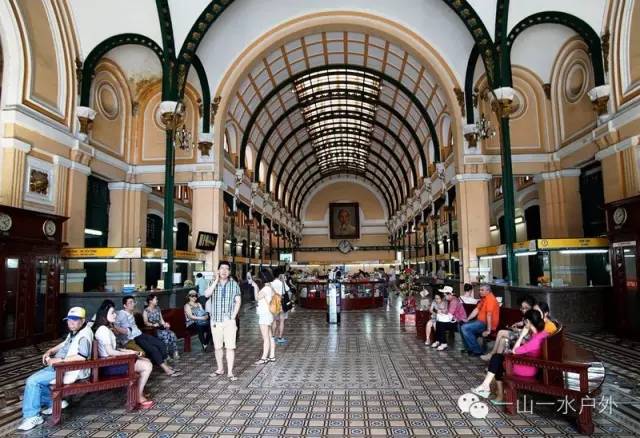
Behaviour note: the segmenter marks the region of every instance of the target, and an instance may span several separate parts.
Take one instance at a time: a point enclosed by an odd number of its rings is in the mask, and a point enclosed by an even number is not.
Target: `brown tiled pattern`
[[[124,394],[119,391],[76,397],[63,415],[63,422],[57,427],[38,427],[25,436],[115,437],[304,436],[484,436],[548,436],[559,437],[578,436],[570,420],[557,414],[553,407],[536,407],[533,412],[508,417],[500,408],[491,406],[487,419],[474,419],[457,408],[457,398],[479,383],[484,371],[484,363],[459,353],[457,347],[445,352],[432,351],[415,338],[415,328],[400,326],[396,308],[344,313],[341,326],[327,326],[324,313],[299,309],[292,312],[285,331],[290,343],[277,349],[277,362],[261,366],[252,365],[260,354],[261,345],[253,307],[248,305],[243,308],[240,338],[236,357],[238,381],[207,377],[213,370],[213,352],[201,353],[196,341],[192,353],[183,354],[177,366],[186,373],[181,378],[169,378],[157,373],[152,376],[148,389],[157,404],[153,409],[128,413],[123,408]],[[624,380],[624,375],[609,374],[604,393],[629,403],[595,416],[596,436],[607,437],[633,436],[639,431],[632,415],[632,406],[638,399],[632,389],[614,384],[615,379]],[[3,390],[14,388],[20,393],[25,375],[38,367],[37,349],[8,354],[0,381]],[[9,401],[2,412],[5,425],[0,431],[8,436],[21,436],[14,431],[20,404]]]

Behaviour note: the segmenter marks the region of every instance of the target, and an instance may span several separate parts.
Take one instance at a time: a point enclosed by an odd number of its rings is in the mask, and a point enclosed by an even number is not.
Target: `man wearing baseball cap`
[[[26,431],[30,430],[44,422],[40,411],[44,407],[41,413],[49,416],[52,412],[52,402],[50,385],[55,383],[55,371],[52,365],[58,363],[86,360],[90,358],[92,349],[93,333],[90,328],[85,325],[86,311],[81,307],[74,307],[69,310],[65,319],[69,333],[64,341],[46,351],[41,358],[45,367],[28,378],[26,382],[22,406],[23,420],[17,430]],[[90,370],[86,369],[64,373],[64,383],[69,384],[81,379],[89,378]],[[69,404],[63,400],[62,409],[66,408]]]

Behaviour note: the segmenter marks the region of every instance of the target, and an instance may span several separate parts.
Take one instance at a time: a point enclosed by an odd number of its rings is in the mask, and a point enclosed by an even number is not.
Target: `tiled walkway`
[[[415,338],[415,328],[399,326],[397,309],[387,309],[344,313],[341,326],[327,326],[323,312],[300,310],[293,312],[286,329],[289,345],[278,349],[276,363],[257,367],[252,364],[259,357],[261,344],[252,308],[246,305],[241,319],[242,329],[236,357],[238,381],[232,382],[223,377],[214,379],[207,376],[213,369],[213,353],[201,353],[196,342],[192,353],[184,354],[178,365],[186,374],[174,380],[155,373],[147,387],[158,405],[151,410],[128,413],[122,409],[123,394],[117,391],[78,397],[64,413],[61,426],[37,428],[25,436],[119,437],[290,436],[529,436],[575,436],[576,432],[568,419],[554,413],[554,409],[535,409],[533,414],[508,416],[499,408],[490,405],[487,419],[475,419],[461,412],[457,405],[458,397],[479,383],[484,371],[484,363],[459,353],[457,347],[445,352],[431,351]],[[633,436],[640,432],[633,420],[633,407],[625,405],[624,409],[615,408],[613,413],[596,414],[596,437]],[[25,353],[6,355],[7,363],[0,368],[0,389],[20,392],[23,377],[39,365],[32,349]],[[604,393],[614,395],[616,400],[639,401],[631,375],[609,374]],[[16,423],[5,423],[19,415],[17,401],[11,402],[11,393],[4,408],[0,407],[0,416],[4,415],[0,432],[12,436],[21,436],[13,431]],[[638,372],[639,362],[629,355],[626,364],[630,373]],[[608,349],[601,345],[596,352],[606,355]],[[612,385],[617,379],[623,382],[622,389]]]

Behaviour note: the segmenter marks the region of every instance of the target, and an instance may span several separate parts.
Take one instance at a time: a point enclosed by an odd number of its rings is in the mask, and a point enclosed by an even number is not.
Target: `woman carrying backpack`
[[[278,344],[282,345],[287,343],[287,339],[283,337],[285,324],[285,321],[288,317],[288,313],[291,309],[293,304],[291,300],[290,289],[284,281],[284,277],[282,268],[278,267],[273,271],[273,280],[271,285],[275,293],[279,295],[281,303],[281,311],[277,313],[274,313],[274,321],[272,327],[272,331],[274,335],[278,333],[276,340]]]
[[[271,309],[271,302],[275,294],[271,284],[275,278],[269,269],[264,268],[260,270],[260,278],[263,285],[263,288],[256,292],[255,298],[257,302],[257,307],[258,321],[263,341],[263,350],[261,358],[254,365],[261,365],[275,361],[275,340],[273,336],[271,326],[274,319]],[[252,280],[252,285],[256,291],[258,286]]]

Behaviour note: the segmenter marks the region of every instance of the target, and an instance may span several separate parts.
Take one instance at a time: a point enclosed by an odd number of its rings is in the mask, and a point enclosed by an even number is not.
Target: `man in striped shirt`
[[[241,304],[241,292],[238,283],[230,277],[230,263],[226,261],[220,261],[218,269],[218,275],[203,294],[208,300],[205,307],[210,316],[211,329],[214,346],[217,369],[211,376],[219,376],[224,374],[223,348],[226,348],[227,369],[227,376],[233,381],[237,380],[233,373],[236,343],[236,320]]]

